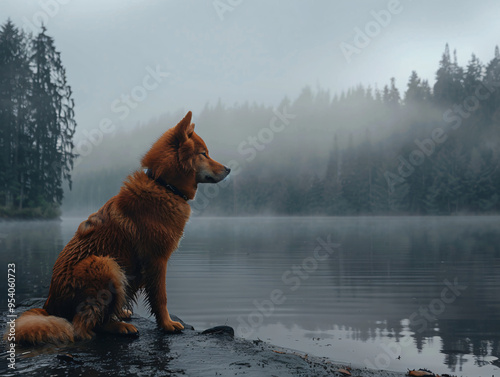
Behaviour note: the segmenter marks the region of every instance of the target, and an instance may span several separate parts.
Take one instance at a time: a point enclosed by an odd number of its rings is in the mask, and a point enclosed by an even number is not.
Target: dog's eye
[[[203,153],[199,153],[205,157],[207,157],[207,153],[205,152],[201,152]]]

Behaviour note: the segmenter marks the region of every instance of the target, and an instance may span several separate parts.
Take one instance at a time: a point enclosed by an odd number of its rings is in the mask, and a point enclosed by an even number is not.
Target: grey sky
[[[478,1],[421,1],[401,0],[367,1],[287,0],[275,1],[253,0],[162,1],[114,0],[0,0],[0,22],[4,23],[9,16],[18,25],[29,31],[43,19],[62,56],[74,94],[79,131],[97,128],[102,119],[107,118],[118,126],[127,128],[169,111],[192,109],[199,112],[205,103],[215,104],[219,98],[227,104],[246,101],[275,105],[286,95],[294,99],[304,86],[321,87],[337,93],[359,83],[382,87],[393,75],[402,91],[412,70],[433,82],[439,59],[448,41],[451,49],[457,48],[459,64],[465,65],[473,52],[484,62],[492,58],[495,44],[500,44],[500,2],[492,0]],[[341,47],[342,42],[355,46],[356,27],[374,35],[363,42],[364,46],[347,58]],[[121,95],[129,95],[132,102],[126,103]]]

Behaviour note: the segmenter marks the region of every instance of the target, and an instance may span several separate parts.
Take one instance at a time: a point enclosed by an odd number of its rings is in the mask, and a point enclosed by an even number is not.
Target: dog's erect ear
[[[195,125],[196,124],[192,123],[187,127],[186,131],[188,138],[191,138],[192,134],[193,135],[195,127]]]
[[[175,130],[175,131],[177,138],[180,142],[184,142],[185,141],[193,135],[195,125],[191,122],[192,117],[192,113],[190,110],[183,119],[176,125]]]

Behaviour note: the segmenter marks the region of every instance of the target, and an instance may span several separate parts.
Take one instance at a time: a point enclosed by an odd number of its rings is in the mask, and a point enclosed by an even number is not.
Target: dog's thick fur
[[[92,338],[95,331],[137,335],[138,331],[133,325],[121,321],[132,313],[126,309],[136,297],[138,290],[143,288],[151,311],[155,315],[158,326],[169,332],[183,330],[182,324],[172,320],[167,309],[166,280],[167,261],[177,247],[190,214],[190,207],[185,198],[160,184],[161,180],[177,189],[189,199],[194,199],[198,183],[217,183],[229,174],[230,169],[210,158],[205,143],[194,131],[194,126],[191,122],[191,111],[177,125],[163,134],[142,159],[142,166],[152,171],[153,177],[149,177],[143,170],[131,174],[118,194],[80,225],[74,236],[59,255],[54,267],[48,298],[43,309],[31,309],[21,315],[16,322],[16,342],[26,344],[62,343]]]

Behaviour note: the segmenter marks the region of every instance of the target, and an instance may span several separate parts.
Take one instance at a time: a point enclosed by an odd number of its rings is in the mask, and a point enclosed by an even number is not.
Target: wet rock
[[[61,354],[57,355],[57,357],[58,359],[65,362],[69,362],[79,364],[83,364],[83,362],[79,360],[75,359],[75,358],[73,355],[69,354]]]
[[[140,330],[140,336],[135,338],[103,334],[99,334],[92,340],[79,342],[62,347],[49,346],[32,348],[16,347],[16,370],[10,370],[4,362],[7,358],[6,342],[0,344],[0,372],[0,376],[118,376],[124,377],[177,376],[230,376],[239,375],[260,377],[264,375],[283,376],[331,376],[342,367],[324,359],[304,357],[289,350],[281,349],[262,342],[253,342],[234,337],[234,330],[228,326],[219,326],[199,332],[176,317],[171,317],[184,324],[185,330],[176,334],[168,334],[161,331],[151,319],[140,317],[133,315],[130,322]],[[356,376],[370,376],[403,377],[403,373],[377,372],[353,369],[351,373]],[[23,310],[44,305],[42,300],[31,300],[28,305],[23,306]]]
[[[234,338],[234,330],[232,327],[228,326],[217,326],[203,331],[201,334],[206,335],[227,335],[233,338]]]

